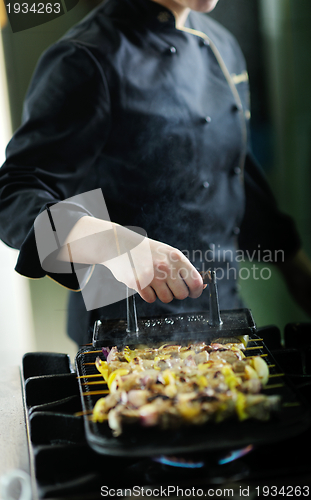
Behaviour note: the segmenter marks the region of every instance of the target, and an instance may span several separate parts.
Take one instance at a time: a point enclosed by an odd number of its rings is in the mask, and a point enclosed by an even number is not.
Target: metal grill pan
[[[124,457],[132,457],[155,456],[163,454],[172,454],[189,453],[232,449],[250,444],[259,445],[281,441],[297,435],[309,427],[310,423],[310,413],[309,409],[289,381],[284,375],[271,380],[264,392],[268,394],[279,394],[282,399],[282,408],[279,414],[267,422],[260,422],[253,420],[239,422],[235,420],[227,420],[218,424],[208,423],[199,427],[193,426],[182,427],[177,430],[163,431],[156,428],[145,429],[137,425],[129,426],[120,437],[113,437],[107,423],[100,424],[92,422],[87,414],[83,416],[87,440],[90,446],[100,454]],[[94,364],[97,354],[85,348],[78,352],[76,359],[76,367],[78,376],[98,373]],[[94,381],[94,379],[83,378],[79,380],[83,411],[90,412],[98,399],[103,396],[88,394],[94,391],[94,385],[88,385],[88,381]],[[249,355],[263,355],[268,365],[275,365],[269,369],[271,375],[278,372],[276,361],[263,342],[255,340],[259,338],[254,334],[250,337],[253,339],[252,346],[259,349],[250,351]]]

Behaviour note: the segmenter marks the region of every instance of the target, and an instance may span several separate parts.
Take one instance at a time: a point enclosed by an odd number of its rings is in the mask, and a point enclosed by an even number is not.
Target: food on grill
[[[106,381],[110,392],[108,396],[97,401],[93,411],[93,420],[97,422],[107,421],[115,436],[119,436],[126,425],[137,423],[146,427],[157,426],[163,429],[177,428],[182,425],[199,425],[209,422],[220,422],[227,418],[236,417],[240,420],[251,418],[266,420],[270,418],[270,414],[278,409],[280,400],[279,396],[267,396],[259,393],[267,382],[269,375],[268,366],[260,356],[246,358],[243,352],[245,344],[232,342],[225,344],[214,342],[208,345],[201,341],[187,346],[165,344],[159,348],[144,348],[131,350],[128,346],[120,351],[115,347],[103,350],[107,360],[96,359],[96,366]]]

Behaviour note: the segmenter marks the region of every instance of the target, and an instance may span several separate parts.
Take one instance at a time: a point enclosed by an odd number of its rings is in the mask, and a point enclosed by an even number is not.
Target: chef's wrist
[[[114,232],[114,228],[115,224],[111,222],[86,215],[78,220],[70,232],[59,255],[59,260],[66,260],[69,254],[71,262],[85,264],[97,264],[110,259],[117,255],[117,247]]]

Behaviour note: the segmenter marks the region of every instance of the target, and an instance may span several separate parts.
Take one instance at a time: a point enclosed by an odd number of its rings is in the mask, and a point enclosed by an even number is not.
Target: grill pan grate
[[[273,417],[267,422],[248,420],[241,422],[234,420],[229,420],[219,423],[208,423],[201,426],[187,426],[174,430],[165,431],[154,428],[143,428],[137,425],[133,425],[126,428],[121,436],[113,437],[107,423],[95,423],[85,414],[84,421],[87,441],[92,448],[99,453],[106,455],[129,457],[154,456],[164,454],[194,453],[202,451],[212,451],[229,449],[245,446],[249,444],[266,444],[280,441],[294,436],[302,432],[309,426],[310,420],[309,410],[289,379],[285,376],[276,376],[271,378],[263,393],[268,395],[277,394],[282,397],[282,408],[278,415]],[[90,412],[101,395],[91,394],[97,387],[88,384],[89,380],[93,382],[94,378],[89,379],[85,376],[97,374],[95,359],[98,355],[104,360],[104,356],[87,347],[79,351],[76,357],[76,363],[77,375],[86,377],[79,380],[81,398],[84,412]],[[250,356],[261,355],[270,367],[270,375],[277,375],[281,372],[272,354],[256,334],[250,334],[251,344],[254,349],[245,353]]]

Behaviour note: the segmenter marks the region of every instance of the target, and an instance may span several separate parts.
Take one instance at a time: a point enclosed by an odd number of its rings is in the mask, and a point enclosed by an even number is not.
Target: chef
[[[21,250],[15,270],[26,277],[40,278],[46,275],[72,290],[81,290],[91,274],[104,284],[115,278],[138,291],[138,314],[149,316],[165,312],[196,311],[206,308],[201,272],[213,266],[220,273],[219,288],[220,308],[225,309],[239,307],[241,303],[237,290],[238,250],[259,259],[259,252],[270,252],[300,304],[310,313],[311,295],[311,265],[301,246],[293,221],[279,210],[265,179],[251,152],[249,133],[249,89],[245,61],[236,40],[218,23],[204,15],[216,6],[218,0],[106,0],[41,56],[25,101],[22,124],[8,145],[6,161],[0,172],[0,236],[6,244]],[[69,307],[69,335],[78,343],[87,342],[95,318],[120,318],[126,314],[123,300],[102,308],[86,310],[81,291],[71,292]],[[148,284],[142,288],[139,279],[131,280],[119,260],[117,267],[109,266],[114,247],[127,246],[134,248],[137,235],[128,226],[140,227],[146,231],[152,258],[145,270]],[[50,232],[57,235],[59,219],[63,221],[61,242],[54,262],[72,263],[70,271],[43,263],[37,244],[35,225],[41,232],[43,221]],[[97,205],[84,193],[97,193],[99,188],[110,217],[102,217]],[[144,251],[137,257],[144,263]],[[75,201],[82,195],[85,203]]]

